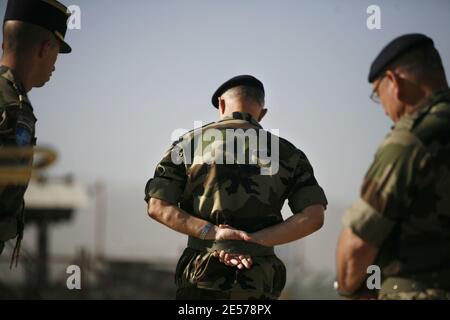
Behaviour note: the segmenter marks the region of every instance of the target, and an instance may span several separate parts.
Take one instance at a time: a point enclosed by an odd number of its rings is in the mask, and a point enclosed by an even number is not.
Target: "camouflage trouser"
[[[277,299],[284,288],[286,280],[286,270],[283,262],[274,255],[253,257],[253,264],[251,268],[240,270],[235,267],[227,266],[209,253],[196,250],[190,248],[186,248],[178,262],[175,275],[175,281],[177,288],[177,299]]]
[[[176,295],[176,300],[274,300],[279,298],[274,296],[269,296],[263,293],[247,292],[222,291],[202,289],[194,287],[185,287],[177,290]]]
[[[448,291],[437,289],[425,289],[427,290],[417,291],[400,292],[380,294],[378,298],[380,300],[450,300],[450,291]]]

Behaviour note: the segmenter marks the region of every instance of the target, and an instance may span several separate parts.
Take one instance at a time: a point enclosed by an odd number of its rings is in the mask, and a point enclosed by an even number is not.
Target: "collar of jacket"
[[[234,112],[230,115],[226,116],[218,122],[220,122],[230,120],[242,120],[250,123],[262,129],[262,127],[257,120],[252,117],[249,113],[243,112]]]

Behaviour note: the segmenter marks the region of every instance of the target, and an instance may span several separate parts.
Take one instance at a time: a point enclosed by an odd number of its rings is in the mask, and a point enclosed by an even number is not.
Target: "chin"
[[[46,82],[41,82],[35,85],[34,84],[34,88],[40,88],[45,86],[45,84],[49,81],[44,81]]]

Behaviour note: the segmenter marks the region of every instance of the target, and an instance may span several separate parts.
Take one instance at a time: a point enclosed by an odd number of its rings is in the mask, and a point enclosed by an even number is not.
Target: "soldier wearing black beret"
[[[175,278],[177,289],[176,298],[181,300],[200,299],[241,300],[266,299],[279,299],[286,282],[286,269],[283,263],[275,254],[274,246],[285,244],[307,236],[321,228],[327,203],[326,195],[314,176],[314,170],[306,155],[290,142],[263,129],[260,123],[266,114],[264,86],[262,82],[250,75],[240,75],[227,80],[214,92],[211,102],[218,111],[219,120],[187,133],[174,143],[157,166],[153,177],[147,184],[145,190],[149,216],[176,231],[188,235],[187,246],[177,264]],[[290,218],[283,220],[281,209],[286,200],[293,214]],[[270,160],[263,160],[263,154],[270,154]]]
[[[29,167],[31,173],[32,152],[23,157],[17,157],[17,152],[9,152],[21,148],[30,150],[35,144],[35,127],[36,119],[34,115],[32,106],[27,94],[32,88],[44,86],[49,80],[55,68],[55,64],[59,53],[71,53],[71,48],[64,40],[67,28],[67,22],[69,15],[65,6],[55,0],[9,0],[7,6],[4,18],[2,47],[3,53],[0,64],[0,166],[4,168]],[[14,250],[12,262],[17,259],[24,228],[24,219],[23,215],[24,205],[23,197],[29,181],[29,172],[26,178],[11,180],[10,175],[0,173],[0,255],[4,247],[4,243],[10,239],[17,237],[16,246]]]
[[[383,105],[384,110],[394,123],[392,130],[378,149],[373,162],[364,179],[359,199],[349,208],[344,217],[344,226],[337,250],[337,265],[338,275],[337,288],[342,295],[357,297],[368,290],[366,279],[369,266],[374,265],[380,268],[376,275],[380,281],[369,281],[373,295],[379,299],[450,299],[450,181],[450,92],[441,59],[432,39],[422,34],[406,34],[393,40],[380,52],[371,65],[368,78],[373,88],[371,99]]]

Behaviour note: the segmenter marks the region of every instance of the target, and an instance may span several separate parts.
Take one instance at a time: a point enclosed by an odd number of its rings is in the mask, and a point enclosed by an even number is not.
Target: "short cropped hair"
[[[223,95],[225,95],[233,99],[239,98],[237,99],[247,100],[258,103],[259,105],[263,107],[265,103],[265,95],[263,91],[257,88],[249,86],[242,85],[240,86],[234,87],[226,91]]]

